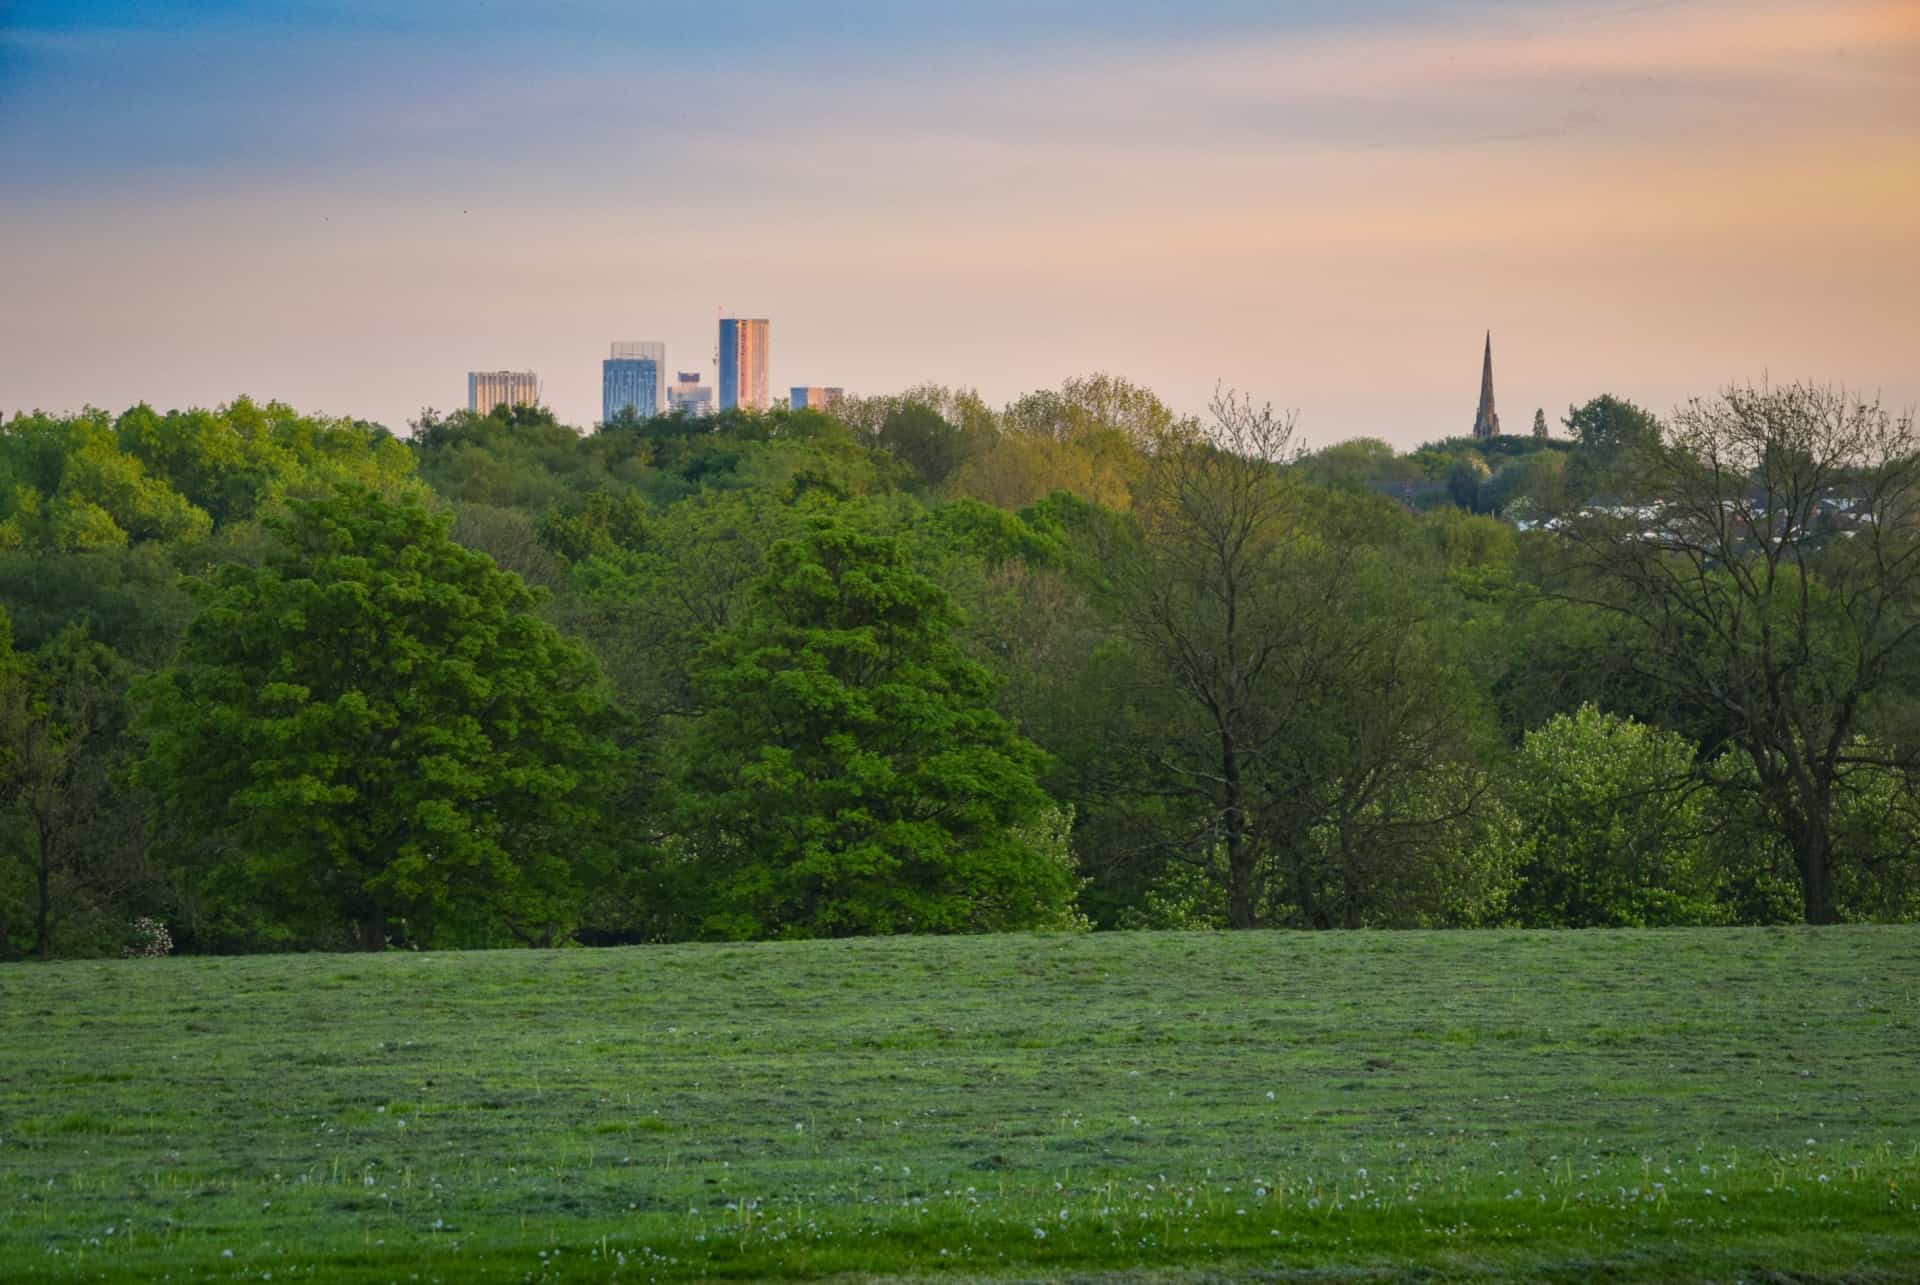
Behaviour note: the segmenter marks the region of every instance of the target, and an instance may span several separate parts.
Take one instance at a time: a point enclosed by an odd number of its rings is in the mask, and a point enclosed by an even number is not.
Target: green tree
[[[72,624],[84,625],[89,637],[104,644],[135,665],[151,668],[169,658],[193,613],[192,599],[179,587],[179,573],[170,549],[150,542],[137,546],[94,549],[70,553],[18,550],[0,552],[0,602],[4,602],[13,623],[17,644],[23,650],[37,649]]]
[[[1515,920],[1527,927],[1664,926],[1723,922],[1729,915],[1716,901],[1714,870],[1707,850],[1705,801],[1693,768],[1696,747],[1682,736],[1602,712],[1588,704],[1571,715],[1560,715],[1527,735],[1508,775],[1506,800],[1519,825],[1519,885],[1510,903]]]
[[[1849,750],[1855,766],[1836,782],[1832,811],[1833,849],[1845,857],[1833,864],[1834,917],[1841,922],[1913,922],[1920,919],[1920,775],[1898,765],[1900,756],[1892,745],[1860,737]],[[1719,791],[1714,803],[1716,848],[1730,903],[1743,922],[1784,923],[1805,918],[1795,853],[1778,826],[1751,755],[1735,746],[1712,762],[1708,776]]]
[[[0,431],[0,547],[24,547],[35,550],[72,551],[123,546],[133,541],[196,539],[211,530],[210,517],[160,478],[152,475],[138,457],[124,452],[105,413],[90,409],[74,417],[17,416]]]
[[[536,595],[485,557],[450,542],[447,519],[410,500],[394,503],[363,489],[343,487],[326,499],[293,502],[290,517],[271,522],[283,545],[260,568],[227,566],[196,588],[202,604],[176,659],[150,686],[144,722],[152,743],[140,769],[173,842],[206,859],[210,880],[253,901],[284,931],[314,939],[349,925],[360,946],[377,950],[394,934],[422,944],[511,937],[548,943],[570,926],[579,891],[576,870],[594,851],[596,806],[614,759],[602,678],[588,654],[535,616]]]
[[[1560,590],[1628,622],[1639,640],[1633,664],[1660,691],[1669,717],[1697,718],[1712,748],[1731,743],[1750,755],[1759,793],[1776,831],[1795,854],[1808,922],[1829,923],[1840,917],[1835,878],[1851,854],[1836,842],[1836,811],[1855,774],[1917,765],[1912,675],[1920,639],[1920,441],[1911,422],[1827,388],[1732,388],[1715,401],[1693,403],[1676,417],[1671,441],[1642,453],[1643,475],[1659,503],[1646,513],[1587,512],[1563,528],[1572,564]],[[1906,732],[1878,746],[1861,738],[1884,730]]]
[[[667,715],[687,715],[697,708],[691,675],[703,647],[740,618],[752,586],[765,573],[769,551],[776,542],[793,535],[820,499],[789,505],[763,489],[705,492],[673,504],[646,525],[602,536],[562,518],[544,533],[590,552],[571,566],[571,577],[579,602],[567,622],[571,631],[591,644],[613,682],[620,704],[649,735]]]
[[[1066,379],[1058,390],[1042,390],[1029,393],[1008,406],[1001,419],[1007,433],[1048,437],[1063,441],[1113,432],[1136,446],[1145,447],[1161,439],[1180,422],[1178,417],[1150,390],[1113,375],[1100,373]]]
[[[337,482],[358,481],[376,489],[392,490],[412,483],[413,461],[408,449],[380,427],[359,422],[302,416],[279,401],[260,405],[245,396],[215,410],[195,409],[158,414],[144,403],[128,410],[113,425],[119,446],[210,517],[215,529],[253,517],[278,498],[324,494]]]
[[[1628,498],[1635,490],[1633,472],[1635,461],[1662,442],[1662,428],[1658,418],[1630,401],[1603,394],[1578,407],[1571,407],[1563,422],[1576,442],[1568,468],[1567,481],[1575,500],[1601,496]]]
[[[1414,788],[1419,775],[1462,760],[1476,721],[1471,702],[1458,699],[1466,674],[1443,646],[1399,554],[1415,540],[1412,523],[1380,497],[1310,489],[1293,473],[1292,420],[1234,398],[1220,398],[1211,435],[1171,436],[1156,447],[1135,505],[1140,539],[1117,545],[1106,558],[1111,607],[1153,693],[1144,704],[1156,711],[1130,749],[1152,764],[1160,793],[1177,799],[1190,827],[1183,858],[1223,880],[1230,927],[1406,922],[1424,912],[1386,911],[1393,887],[1412,887],[1408,871],[1442,858],[1449,849],[1441,840],[1484,790],[1471,771],[1457,793]]]
[[[587,489],[589,457],[576,430],[561,424],[545,408],[502,407],[485,416],[459,410],[443,418],[428,410],[414,423],[410,446],[417,460],[421,477],[440,495],[457,502],[522,508],[538,512],[565,499],[570,489]],[[642,473],[646,463],[646,444],[634,444],[628,434],[611,434],[599,446],[603,464],[611,445],[629,445],[623,456],[639,451]]]
[[[922,488],[933,489],[939,487],[967,457],[970,447],[966,434],[941,416],[933,407],[922,403],[903,402],[888,411],[875,434],[875,443],[910,467]]]
[[[595,555],[603,556],[626,552],[639,552],[647,547],[647,529],[654,512],[637,496],[629,493],[594,492],[573,498],[542,516],[537,523],[540,541],[555,554],[573,565]]]
[[[1423,475],[1419,462],[1410,456],[1401,456],[1383,439],[1361,437],[1331,445],[1301,459],[1301,467],[1306,476],[1317,484],[1348,489],[1364,489],[1378,485],[1420,481]]]
[[[1034,391],[1009,405],[995,423],[996,434],[968,433],[974,443],[945,486],[946,493],[1013,510],[1036,503],[1063,490],[1111,508],[1126,508],[1131,487],[1140,475],[1144,449],[1171,431],[1192,428],[1191,421],[1181,421],[1152,392],[1107,374],[1066,380],[1058,390]]]
[[[1074,889],[1051,804],[1036,782],[1045,757],[993,711],[991,675],[964,655],[952,636],[959,622],[948,594],[908,565],[903,545],[843,513],[813,515],[800,536],[775,543],[746,617],[719,635],[695,672],[695,689],[703,708],[674,744],[679,769],[676,838],[667,846],[688,877],[683,884],[702,935],[736,938],[998,930],[1068,923]]]
[[[44,960],[56,953],[90,953],[111,944],[130,912],[129,898],[154,889],[145,862],[145,818],[115,777],[127,754],[127,667],[111,650],[86,638],[83,628],[69,627],[33,654],[15,656],[5,638],[6,618],[0,614],[0,825],[0,852],[11,869],[0,881],[0,955],[8,952],[18,918],[31,922],[31,950]]]
[[[1447,492],[1455,505],[1470,512],[1481,512],[1485,509],[1481,497],[1482,489],[1491,476],[1490,468],[1483,457],[1474,453],[1463,453],[1457,457],[1446,478]]]

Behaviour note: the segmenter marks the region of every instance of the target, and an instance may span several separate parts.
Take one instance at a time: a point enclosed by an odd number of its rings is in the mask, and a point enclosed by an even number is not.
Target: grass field
[[[512,1281],[898,1275],[1585,1279],[1920,1279],[1920,930],[1863,928],[1661,932],[1042,936],[518,953],[162,960],[0,969],[0,1280]]]

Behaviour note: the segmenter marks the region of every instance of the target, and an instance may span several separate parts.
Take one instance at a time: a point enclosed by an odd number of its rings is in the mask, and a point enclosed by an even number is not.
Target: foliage
[[[1362,437],[1330,445],[1301,458],[1300,467],[1304,475],[1317,485],[1359,490],[1379,485],[1420,481],[1423,475],[1419,462],[1411,457],[1397,455],[1389,443],[1377,438]]]
[[[968,453],[968,444],[963,430],[949,423],[932,407],[922,403],[906,402],[890,409],[875,433],[875,443],[911,468],[919,485],[929,489],[938,488],[964,461]]]
[[[179,586],[179,569],[170,549],[154,542],[128,547],[95,548],[71,553],[18,550],[0,553],[0,600],[12,619],[15,638],[23,649],[35,649],[75,625],[131,662],[147,667],[160,663],[171,654],[193,613],[193,601]]]
[[[950,496],[973,499],[1002,508],[1017,509],[1039,502],[1057,492],[1067,492],[1109,507],[1124,509],[1139,471],[1140,457],[1125,437],[1116,432],[1092,432],[1065,439],[1042,432],[1006,434],[990,440],[956,469],[945,488]]]
[[[73,625],[29,655],[14,655],[0,614],[0,957],[30,951],[44,960],[55,954],[97,954],[112,951],[124,933],[123,908],[158,895],[157,882],[145,859],[145,817],[117,775],[130,746],[126,736],[128,668],[120,658]]]
[[[391,937],[425,944],[511,937],[551,941],[573,922],[582,868],[594,856],[597,802],[612,755],[601,679],[588,654],[533,615],[536,598],[521,582],[447,539],[448,521],[412,501],[390,502],[364,489],[343,487],[326,499],[293,502],[290,517],[272,523],[284,545],[260,568],[228,566],[197,587],[202,604],[176,659],[147,689],[145,724],[152,743],[139,775],[155,794],[174,849],[204,866],[198,889],[215,904],[242,899],[293,940],[324,941],[349,927],[361,946],[378,950]]]
[[[262,515],[281,499],[324,494],[336,484],[352,482],[387,492],[403,487],[412,474],[412,462],[404,446],[382,428],[361,422],[303,417],[281,402],[260,405],[244,397],[216,410],[171,411],[162,416],[143,403],[127,411],[114,424],[120,448],[170,484],[187,503],[208,515],[215,529]]]
[[[140,458],[124,453],[104,413],[91,411],[63,420],[41,414],[15,417],[0,434],[0,547],[66,552],[123,546],[138,540],[179,540],[204,535],[212,528],[209,516],[148,471]]]
[[[1516,821],[1519,884],[1510,901],[1513,919],[1525,927],[1641,927],[1710,924],[1725,920],[1706,839],[1706,813],[1701,789],[1693,771],[1695,748],[1686,738],[1585,706],[1528,733],[1508,773],[1504,795]]]
[[[946,877],[976,838],[1036,886],[1032,917],[983,910],[977,921],[1314,927],[1555,922],[1910,918],[1920,871],[1911,782],[1920,778],[1920,629],[1914,629],[1911,425],[1822,390],[1739,390],[1661,421],[1613,395],[1570,409],[1563,437],[1449,438],[1403,453],[1374,438],[1298,452],[1290,421],[1229,397],[1204,427],[1125,379],[1094,374],[990,406],[973,390],[929,385],[813,410],[621,417],[585,433],[534,407],[422,415],[409,442],[373,425],[240,398],[221,408],[18,415],[0,428],[0,596],[15,634],[4,707],[17,737],[47,710],[47,666],[98,647],[116,691],[157,668],[156,702],[215,645],[195,615],[244,583],[291,606],[226,628],[253,667],[323,671],[327,637],[301,635],[307,600],[360,602],[364,637],[403,621],[424,652],[509,617],[531,664],[554,663],[579,746],[555,731],[526,761],[554,753],[582,788],[520,780],[551,811],[492,856],[377,904],[351,888],[378,883],[391,855],[337,862],[328,881],[281,877],[334,860],[304,787],[230,778],[129,788],[117,767],[143,749],[122,711],[87,756],[100,816],[49,884],[54,953],[114,953],[140,916],[166,920],[186,951],[403,939],[409,944],[650,941],[724,932],[853,932],[735,880],[754,865],[726,821],[747,787],[736,771],[785,739],[772,702],[809,665],[837,676],[849,711],[875,691],[851,654],[775,584],[776,547],[807,544],[821,520],[872,543],[873,581],[919,606],[927,648],[886,678],[922,695],[822,738],[783,796],[790,831],[842,824],[874,728],[907,724],[873,827],[946,807],[945,776],[926,766],[941,718],[997,720],[985,741],[1010,772],[989,823],[939,841],[896,899],[973,897]],[[1587,746],[1613,794],[1584,795],[1595,850],[1560,872],[1596,901],[1527,909],[1517,866],[1576,854],[1541,836],[1572,821],[1522,809],[1529,737],[1560,735],[1588,703],[1624,723]],[[293,510],[345,483],[400,509],[446,507],[405,569],[398,537],[323,591],[285,543]],[[256,687],[204,705],[284,735],[264,771],[291,771],[302,717],[346,736],[346,685],[321,672],[306,706],[273,705]],[[1682,819],[1648,820],[1673,764],[1632,739],[1656,729],[1698,749]],[[0,882],[8,950],[33,949],[34,863],[19,855]],[[1610,828],[1639,835],[1633,856],[1686,871],[1667,906],[1621,871]],[[389,688],[393,717],[442,698],[384,658],[345,650]],[[905,927],[877,874],[848,896],[853,922]],[[538,591],[503,604],[447,541]],[[697,739],[731,719],[740,739],[702,776]],[[216,825],[169,803],[147,824],[154,798],[199,792]],[[327,765],[315,790],[372,788]],[[487,604],[431,622],[429,604]],[[592,664],[606,674],[604,697],[583,695]],[[782,657],[747,683],[751,654]]]
[[[643,552],[647,545],[647,530],[655,511],[632,493],[591,492],[572,498],[542,515],[537,524],[540,540],[550,551],[572,565],[591,557]]]
[[[1605,393],[1578,407],[1571,407],[1563,423],[1576,443],[1568,467],[1567,482],[1576,499],[1604,496],[1617,499],[1637,492],[1632,471],[1644,453],[1659,448],[1663,434],[1662,426],[1653,415],[1631,402]]]
[[[1835,879],[1848,854],[1835,843],[1834,809],[1851,773],[1876,766],[1855,749],[1878,716],[1901,716],[1911,705],[1902,681],[1920,634],[1920,444],[1911,422],[1832,390],[1797,386],[1732,390],[1677,415],[1669,443],[1642,451],[1639,465],[1657,503],[1583,511],[1566,528],[1569,565],[1562,591],[1632,623],[1643,643],[1635,661],[1662,690],[1667,709],[1694,710],[1709,726],[1708,745],[1735,744],[1750,756],[1773,828],[1793,849],[1809,922],[1836,920]],[[1908,767],[1911,743],[1895,765]]]
[[[1142,537],[1115,550],[1111,599],[1146,684],[1156,690],[1155,716],[1141,721],[1136,751],[1162,792],[1183,799],[1184,858],[1224,878],[1229,925],[1351,926],[1473,920],[1463,906],[1498,898],[1499,876],[1468,876],[1472,849],[1455,838],[1485,788],[1468,765],[1479,716],[1462,668],[1423,620],[1430,610],[1404,578],[1405,535],[1392,507],[1353,497],[1323,499],[1306,492],[1284,466],[1292,461],[1292,421],[1233,399],[1220,400],[1211,437],[1166,444],[1152,458],[1137,506]],[[1442,788],[1423,787],[1419,778],[1457,766]]]
[[[485,417],[461,410],[442,418],[429,409],[412,426],[411,444],[421,475],[438,494],[455,501],[537,509],[559,501],[594,477],[579,446],[579,435],[541,407],[500,407]]]
[[[771,546],[797,532],[816,499],[788,503],[765,491],[708,491],[673,505],[646,527],[644,537],[634,530],[621,537],[639,549],[611,542],[572,565],[571,583],[577,599],[567,620],[571,629],[595,650],[613,683],[621,704],[646,729],[656,729],[666,715],[691,713],[696,706],[690,679],[696,660],[710,639],[738,618],[752,584],[764,574]]]
[[[1491,475],[1489,468],[1485,461],[1477,454],[1467,454],[1457,457],[1446,478],[1447,490],[1456,505],[1470,511],[1478,511],[1480,491]]]
[[[851,516],[828,513],[811,517],[800,535],[774,544],[750,614],[716,638],[694,673],[701,712],[674,741],[682,860],[699,883],[685,889],[703,934],[730,937],[977,931],[1065,923],[1073,890],[1068,871],[1038,838],[1050,804],[1035,782],[1045,759],[992,711],[990,675],[962,654],[952,636],[958,623],[948,595],[908,566],[899,540],[869,533]]]
[[[1898,766],[1894,748],[1862,736],[1848,750],[1854,767],[1837,781],[1832,816],[1834,850],[1845,855],[1834,870],[1834,913],[1841,922],[1913,922],[1920,919],[1920,791],[1910,770]],[[1790,922],[1803,917],[1804,905],[1794,852],[1771,817],[1760,777],[1750,756],[1737,746],[1722,753],[1711,766],[1711,778],[1719,793],[1712,803],[1720,860],[1728,890],[1723,896],[1745,922]]]

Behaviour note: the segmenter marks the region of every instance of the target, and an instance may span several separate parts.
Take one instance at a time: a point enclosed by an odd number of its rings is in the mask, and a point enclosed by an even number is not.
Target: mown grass
[[[133,961],[0,969],[0,1278],[114,1280],[542,1281],[881,1275],[1605,1279],[1913,1279],[1920,1268],[1920,930],[1860,929],[1657,932],[1046,936],[522,953]]]

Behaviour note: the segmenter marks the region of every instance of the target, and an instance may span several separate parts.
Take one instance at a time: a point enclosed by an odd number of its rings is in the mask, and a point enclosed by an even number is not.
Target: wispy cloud
[[[169,5],[17,3],[0,47],[16,91],[0,98],[0,167],[11,183],[0,221],[0,273],[35,306],[0,316],[0,402],[226,397],[243,387],[398,422],[425,401],[443,405],[465,364],[536,364],[566,415],[591,419],[593,354],[611,336],[668,338],[672,354],[705,355],[716,302],[775,313],[777,376],[878,388],[928,377],[970,380],[1003,394],[1092,365],[1118,367],[1195,406],[1220,376],[1304,406],[1319,440],[1353,430],[1417,437],[1419,408],[1452,395],[1456,336],[1492,324],[1514,404],[1554,404],[1607,387],[1655,405],[1764,365],[1868,383],[1913,378],[1890,302],[1919,286],[1920,10],[1908,0],[1325,4],[1024,0],[927,7],[872,0],[654,5],[643,17],[609,0],[490,6],[463,26],[449,4]],[[105,373],[76,354],[106,342],[137,356]]]
[[[1266,155],[1353,148],[1419,149],[1555,142],[1661,147],[1722,133],[1908,134],[1920,123],[1920,8],[1899,0],[1861,0],[1821,7],[1747,1],[1677,7],[1431,10],[1399,25],[1313,23],[1280,34],[1261,23],[1224,35],[1202,20],[1189,32],[1143,39],[1041,40],[981,58],[973,46],[903,43],[884,56],[843,57],[800,43],[793,59],[723,58],[725,29],[685,50],[639,56],[624,43],[574,49],[553,37],[489,41],[483,33],[365,45],[354,33],[320,28],[281,48],[252,28],[34,37],[61,66],[0,142],[8,167],[50,184],[86,178],[89,165],[117,173],[204,179],[377,176],[404,186],[432,187],[495,167],[530,181],[605,185],[671,172],[724,199],[752,184],[741,157],[755,151],[800,172],[833,172],[836,158],[859,151],[911,172],[929,149],[984,143],[1008,157],[1073,149],[1066,166]],[[615,22],[607,6],[581,0],[559,11],[577,21]],[[648,28],[682,31],[656,15]],[[73,42],[100,41],[89,58]]]

